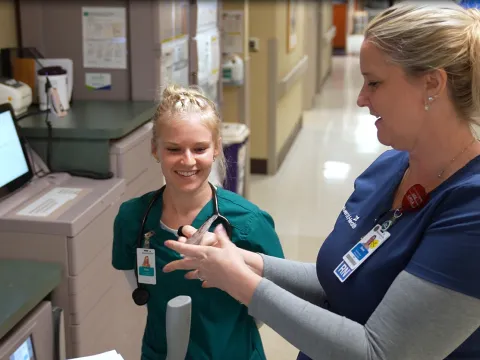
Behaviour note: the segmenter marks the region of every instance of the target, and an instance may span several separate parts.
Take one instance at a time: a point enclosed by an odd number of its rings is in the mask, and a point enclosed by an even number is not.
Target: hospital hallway
[[[253,202],[271,214],[287,259],[314,262],[323,240],[328,236],[343,205],[352,191],[355,178],[381,153],[388,148],[378,142],[373,117],[366,108],[359,108],[355,103],[363,81],[359,68],[359,61],[357,56],[334,56],[332,73],[325,83],[321,93],[315,98],[315,107],[303,114],[303,127],[280,169],[274,176],[252,175],[250,197]],[[284,360],[295,359],[299,351],[265,325],[261,329],[267,359]]]

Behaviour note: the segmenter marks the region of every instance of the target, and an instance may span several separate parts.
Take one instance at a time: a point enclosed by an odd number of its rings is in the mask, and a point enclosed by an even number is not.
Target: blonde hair
[[[154,116],[152,120],[153,124],[152,133],[152,141],[155,146],[159,132],[159,127],[167,124],[172,121],[183,118],[180,115],[188,113],[196,113],[201,114],[202,123],[211,131],[214,144],[218,151],[218,155],[215,160],[218,164],[219,178],[222,183],[226,177],[226,161],[220,139],[221,135],[221,119],[216,106],[214,102],[207,98],[200,89],[192,86],[187,88],[174,85],[169,85],[163,91],[161,95],[161,99]]]
[[[458,5],[433,5],[402,2],[387,9],[371,21],[365,32],[365,39],[372,43],[389,56],[392,62],[402,67],[408,75],[415,76],[435,69],[444,69],[447,74],[447,89],[457,111],[462,117],[468,119],[472,123],[480,124],[480,11],[476,9],[465,9]]]

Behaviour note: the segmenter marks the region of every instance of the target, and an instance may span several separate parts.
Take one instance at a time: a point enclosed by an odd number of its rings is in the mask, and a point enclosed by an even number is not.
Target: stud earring
[[[424,107],[425,111],[428,111],[430,108],[430,106],[427,102]],[[431,102],[435,99],[434,98],[430,96],[429,98],[428,96],[428,101]]]

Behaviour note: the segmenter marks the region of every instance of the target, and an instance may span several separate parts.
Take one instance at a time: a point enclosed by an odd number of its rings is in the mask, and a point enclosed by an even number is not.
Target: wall
[[[276,11],[276,17],[278,44],[278,81],[285,77],[305,55],[304,42],[305,44],[305,29],[303,25],[305,20],[305,11],[306,4],[299,2],[297,12],[297,42],[295,48],[289,53],[287,49],[288,26],[287,28],[288,14],[288,7],[287,2],[277,2]],[[276,154],[278,155],[284,146],[300,120],[303,109],[303,96],[304,90],[303,85],[303,81],[300,80],[280,99],[277,105],[276,142]]]
[[[332,45],[323,39],[324,35],[329,32],[329,31],[333,25],[333,7],[330,1],[322,1],[319,16],[319,31],[322,35],[322,39],[319,39],[318,44],[318,63],[317,86],[317,93],[320,92],[322,86],[325,80],[329,74],[331,70],[332,62]]]
[[[17,46],[16,22],[14,0],[0,0],[0,22],[1,26],[0,37],[0,48],[15,47]]]
[[[297,1],[297,8],[296,30],[297,38],[295,47],[289,52],[287,42],[289,28],[288,1],[269,1],[255,2],[251,1],[249,9],[250,19],[249,26],[250,37],[258,38],[260,42],[260,51],[251,53],[251,84],[250,88],[251,116],[251,148],[252,172],[273,174],[277,171],[301,127],[302,112],[305,108],[305,73],[293,82],[289,82],[285,92],[282,81],[300,62],[305,57],[306,21],[306,9],[314,9],[315,5],[305,2]],[[269,106],[270,91],[279,92],[277,103]],[[273,45],[274,53],[270,52],[269,40]],[[276,77],[270,85],[269,78]],[[308,96],[313,97],[311,89]],[[315,62],[309,66],[316,66]]]
[[[267,97],[267,90],[268,56],[267,47],[268,39],[275,37],[276,31],[276,3],[272,1],[262,1],[257,2],[251,1],[249,4],[249,31],[250,37],[258,38],[260,42],[260,51],[250,53],[250,117],[251,139],[251,158],[256,159],[267,159],[269,135],[267,129],[268,108]]]
[[[319,4],[313,1],[309,1],[305,3],[304,13],[305,15],[304,24],[305,37],[304,46],[304,51],[308,58],[308,69],[305,75],[304,85],[303,106],[304,110],[310,109],[313,105],[317,87],[317,78],[319,70],[318,43],[319,16]]]
[[[250,124],[249,114],[242,115],[244,114],[242,107],[246,107],[243,91],[248,91],[249,84],[247,79],[244,85],[247,89],[237,86],[233,86],[226,84],[223,85],[223,92],[222,115],[224,121],[234,123],[246,123],[248,127]],[[239,10],[244,12],[244,31],[243,46],[244,50],[242,54],[236,54],[243,59],[246,72],[249,65],[248,40],[249,8],[249,0],[231,0],[229,1],[223,1],[222,6],[223,10]]]

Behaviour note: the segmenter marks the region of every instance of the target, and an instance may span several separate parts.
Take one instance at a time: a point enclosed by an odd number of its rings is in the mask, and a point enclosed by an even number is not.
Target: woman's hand
[[[203,288],[218,288],[228,293],[239,301],[247,305],[250,301],[257,286],[261,279],[261,277],[254,273],[245,262],[242,255],[237,247],[229,239],[222,225],[220,225],[215,229],[214,238],[207,241],[215,244],[215,246],[195,245],[187,244],[180,241],[168,241],[164,244],[169,248],[183,255],[183,259],[174,261],[166,265],[163,269],[164,272],[169,272],[177,270],[192,270],[185,275],[186,279],[201,279]]]
[[[237,251],[242,255],[244,261],[250,268],[254,272],[258,275],[263,276],[263,258],[257,253],[246,250],[237,247]],[[209,246],[217,246],[218,242],[217,236],[213,233],[209,232],[206,232],[198,245]],[[198,230],[193,227],[189,225],[182,226],[182,233],[186,236],[179,237],[177,241],[182,243],[186,243],[188,238],[190,238]]]
[[[203,236],[199,244],[197,245],[210,246],[215,246],[217,242],[217,238],[214,233],[209,232],[207,231]],[[197,230],[197,229],[190,225],[186,225],[182,227],[182,234],[186,235],[178,238],[178,242],[185,243]]]

